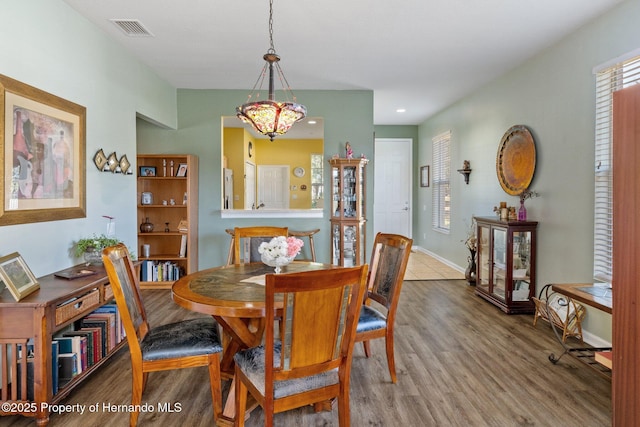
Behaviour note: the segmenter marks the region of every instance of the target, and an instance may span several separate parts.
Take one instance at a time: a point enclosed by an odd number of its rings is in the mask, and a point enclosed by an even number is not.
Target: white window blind
[[[450,196],[450,175],[451,171],[450,164],[450,146],[451,132],[447,131],[433,138],[432,162],[433,166],[432,175],[432,225],[434,230],[446,233],[450,232]]]
[[[640,56],[609,66],[596,73],[596,112],[595,135],[595,195],[594,218],[594,279],[611,282],[612,274],[612,230],[613,208],[612,200],[613,196],[612,181],[613,176],[612,157],[613,92],[640,81]]]

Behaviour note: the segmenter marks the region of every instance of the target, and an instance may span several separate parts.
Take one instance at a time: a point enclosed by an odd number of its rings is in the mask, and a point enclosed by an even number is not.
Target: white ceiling
[[[326,0],[322,1],[274,0],[274,46],[281,59],[280,64],[293,90],[371,90],[374,94],[374,125],[414,125],[518,65],[623,0]],[[269,47],[268,23],[269,1],[264,0],[64,0],[176,88],[211,89],[246,89],[248,94],[255,82],[264,63],[262,57]],[[154,37],[131,37],[124,34],[110,19],[137,19]],[[405,113],[396,113],[397,108],[407,109]]]

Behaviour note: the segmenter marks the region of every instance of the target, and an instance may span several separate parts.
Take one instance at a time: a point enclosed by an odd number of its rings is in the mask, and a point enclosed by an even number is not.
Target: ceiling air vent
[[[139,21],[135,19],[111,19],[110,21],[122,30],[127,36],[134,37],[153,37],[153,34],[145,28],[145,26]]]

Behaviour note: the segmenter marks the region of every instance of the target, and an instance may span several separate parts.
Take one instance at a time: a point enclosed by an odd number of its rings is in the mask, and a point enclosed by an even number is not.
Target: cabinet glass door
[[[356,181],[357,173],[357,168],[354,166],[345,166],[343,169],[343,175],[344,191],[343,196],[344,218],[355,218],[358,211],[357,206],[357,202],[358,198]]]
[[[332,169],[332,173],[331,177],[332,181],[332,199],[331,212],[334,217],[340,217],[340,201],[341,197],[340,184],[340,168],[335,165]]]
[[[477,268],[478,270],[476,274],[477,279],[476,286],[484,288],[488,293],[490,272],[490,265],[491,259],[489,251],[490,243],[490,237],[489,227],[479,225],[477,235],[477,243],[478,247],[477,258]]]
[[[362,255],[364,254],[364,238],[362,238],[362,223],[332,223],[332,264],[339,265],[346,267],[352,267],[363,263]]]
[[[492,294],[503,300],[505,299],[505,290],[507,266],[507,233],[506,229],[501,229],[495,228],[492,230],[493,246],[493,269],[492,273],[493,279],[493,289],[491,290]]]
[[[530,292],[530,271],[531,235],[530,231],[513,232],[513,272],[512,276],[513,284],[512,288],[513,290],[512,301],[528,301]]]

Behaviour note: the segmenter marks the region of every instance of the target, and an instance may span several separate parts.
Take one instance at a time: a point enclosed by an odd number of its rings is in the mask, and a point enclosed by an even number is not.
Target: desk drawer
[[[90,310],[100,305],[100,294],[99,289],[94,289],[86,294],[65,303],[57,307],[55,312],[56,318],[56,326],[61,324],[83,313],[89,313]]]
[[[109,284],[105,285],[104,286],[104,301],[105,303],[110,301],[114,296],[112,286]]]

